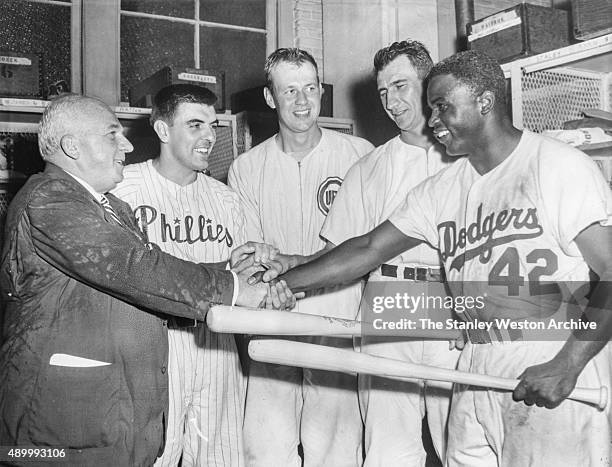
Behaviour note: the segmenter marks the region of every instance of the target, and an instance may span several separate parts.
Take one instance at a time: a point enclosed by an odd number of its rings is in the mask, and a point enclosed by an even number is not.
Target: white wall
[[[396,40],[415,39],[425,43],[436,62],[442,53],[446,56],[454,52],[454,9],[440,8],[442,22],[450,20],[450,27],[444,26],[443,33],[439,38],[439,9],[437,0],[323,0],[323,54],[325,66],[324,82],[334,85],[334,117],[351,118],[356,121],[356,132],[378,145],[397,133],[395,126],[385,115],[379,100],[372,71],[374,52]],[[438,0],[445,4],[453,4],[452,0]]]
[[[454,0],[276,0],[278,27],[278,46],[298,46],[310,51],[320,61],[319,38],[322,43],[322,80],[333,85],[334,117],[354,119],[356,123],[356,133],[369,139],[375,144],[380,144],[398,133],[395,125],[388,119],[381,106],[372,73],[373,57],[376,51],[392,42],[410,38],[424,42],[435,61],[454,53],[456,40],[454,8]],[[319,14],[322,10],[321,30],[317,30]],[[309,18],[316,21],[304,21]]]

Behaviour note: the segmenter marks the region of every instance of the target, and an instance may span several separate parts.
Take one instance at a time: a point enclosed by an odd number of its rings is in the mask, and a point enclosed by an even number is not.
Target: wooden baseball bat
[[[520,380],[447,369],[431,366],[410,363],[399,360],[374,356],[349,350],[299,342],[272,339],[252,340],[249,345],[249,355],[256,361],[323,370],[351,373],[362,373],[397,379],[418,379],[448,382],[511,391],[515,389]],[[596,405],[601,411],[607,406],[608,390],[605,385],[598,388],[575,388],[569,396],[570,399]]]
[[[215,332],[243,334],[264,335],[323,336],[348,337],[361,335],[366,323],[360,321],[287,311],[279,311],[220,305],[216,305],[210,309],[207,315],[207,323],[210,329]],[[400,334],[394,334],[394,336],[422,339],[452,340],[459,336],[459,330],[440,330],[416,329],[414,330],[402,330]]]

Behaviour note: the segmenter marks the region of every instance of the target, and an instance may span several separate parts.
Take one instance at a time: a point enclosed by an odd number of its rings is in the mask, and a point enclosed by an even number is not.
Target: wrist
[[[565,372],[569,375],[578,376],[590,360],[590,358],[585,351],[586,349],[582,346],[580,341],[571,340],[570,339],[553,359],[564,368]]]
[[[296,267],[306,262],[307,262],[307,257],[299,255],[290,255],[289,261],[288,263],[289,269],[295,268]]]

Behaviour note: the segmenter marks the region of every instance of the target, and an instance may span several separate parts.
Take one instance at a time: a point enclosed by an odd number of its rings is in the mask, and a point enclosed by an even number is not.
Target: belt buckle
[[[198,321],[194,318],[183,317],[177,316],[173,316],[169,321],[169,328],[174,329],[190,329],[198,327]]]
[[[417,267],[416,270],[416,280],[419,281],[427,281],[428,279],[428,272],[429,272],[428,268],[423,268]]]
[[[491,336],[487,330],[473,329],[466,329],[466,333],[469,340],[472,344],[483,344],[492,343]]]

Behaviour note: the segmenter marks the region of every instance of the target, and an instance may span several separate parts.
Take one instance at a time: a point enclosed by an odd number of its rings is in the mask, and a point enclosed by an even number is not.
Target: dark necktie
[[[117,214],[112,207],[109,201],[104,195],[99,195],[101,196],[100,203],[108,215],[115,221],[119,224],[122,225],[122,223],[120,219]]]

